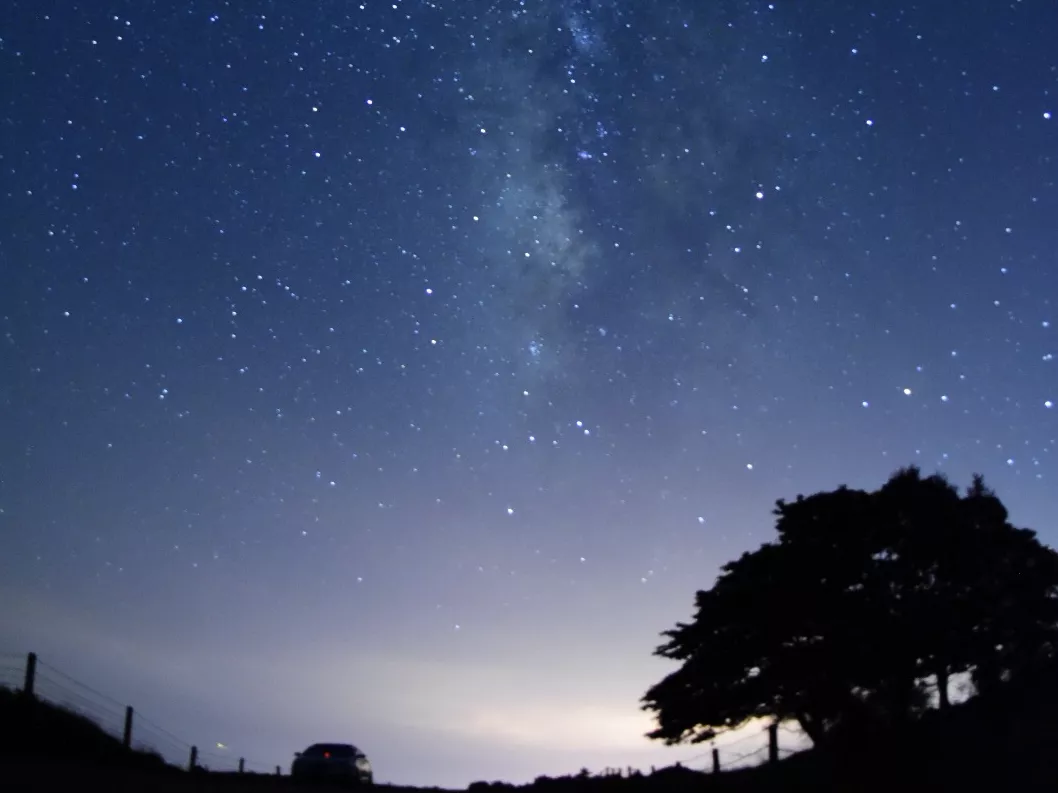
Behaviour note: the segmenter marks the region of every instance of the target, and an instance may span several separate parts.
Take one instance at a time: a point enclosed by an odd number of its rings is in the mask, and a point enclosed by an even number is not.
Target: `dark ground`
[[[1058,791],[1058,673],[1016,690],[1010,686],[1002,699],[978,698],[888,734],[857,734],[855,738],[836,742],[826,750],[808,750],[773,765],[712,775],[681,768],[662,769],[652,775],[543,777],[528,786],[475,782],[468,793],[752,793],[831,790],[846,793],[883,793],[919,791]],[[287,776],[246,774],[192,773],[169,766],[154,755],[130,751],[88,719],[48,704],[0,689],[0,793],[89,793],[139,791],[163,793],[258,793],[336,790],[296,782]],[[410,788],[376,784],[375,793],[450,793],[436,788]]]
[[[0,758],[0,791],[8,793],[136,793],[289,793],[304,791],[319,793],[340,789],[298,784],[288,776],[217,774],[189,774],[176,770],[143,769],[97,766],[85,763],[52,762],[42,766],[38,758],[6,758]],[[378,793],[423,793],[423,789],[378,785],[373,788]]]

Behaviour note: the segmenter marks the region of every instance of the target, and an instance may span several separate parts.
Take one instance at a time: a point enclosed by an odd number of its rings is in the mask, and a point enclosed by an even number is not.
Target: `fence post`
[[[715,746],[712,750],[712,766],[714,775],[720,773],[720,763],[719,750]]]
[[[133,725],[133,706],[126,706],[123,735],[123,744],[124,748],[129,749],[131,748]]]
[[[31,698],[35,695],[35,683],[37,663],[37,654],[31,651],[27,656],[24,675],[23,694]]]
[[[240,756],[238,766],[238,773],[243,774],[245,770],[245,759]]]
[[[277,764],[275,774],[277,776],[281,776],[281,766]]]
[[[194,771],[197,766],[198,751],[197,746],[192,745],[190,749],[189,761],[188,766],[188,771]]]
[[[778,722],[769,725],[768,728],[769,743],[768,762],[773,764],[778,762],[779,757],[778,748]]]

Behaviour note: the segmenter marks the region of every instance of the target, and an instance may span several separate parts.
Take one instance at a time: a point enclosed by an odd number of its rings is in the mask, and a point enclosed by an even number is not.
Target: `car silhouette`
[[[296,754],[291,767],[291,775],[294,779],[306,781],[331,781],[353,787],[369,786],[373,784],[373,774],[370,763],[365,755],[355,745],[338,743],[317,743]]]

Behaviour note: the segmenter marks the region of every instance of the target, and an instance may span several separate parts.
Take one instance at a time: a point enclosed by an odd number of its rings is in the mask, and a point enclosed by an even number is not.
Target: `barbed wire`
[[[134,748],[154,752],[162,756],[169,763],[180,766],[187,766],[190,760],[192,744],[180,738],[151,721],[138,712],[134,711],[133,722],[132,743]]]
[[[259,760],[242,758],[230,754],[207,750],[198,752],[198,764],[211,771],[218,772],[234,772],[239,770],[240,758],[243,763],[243,771],[262,774],[274,774],[277,764],[269,764]]]
[[[127,706],[107,695],[96,690],[56,668],[42,661],[38,657],[37,662],[37,676],[40,677],[40,670],[46,670],[54,675],[61,677],[69,684],[84,690],[101,699],[122,710]]]
[[[713,750],[709,750],[701,753],[682,761],[681,760],[681,764],[688,766],[692,764],[697,762],[702,759],[711,756]]]
[[[761,763],[746,763],[742,765],[737,765],[744,760],[748,760],[768,751],[769,745],[764,745],[753,751],[741,754],[730,760],[726,770],[737,770],[752,767]]]
[[[87,718],[113,737],[122,738],[125,718],[124,709],[118,710],[95,701],[72,689],[46,677],[38,675],[34,685],[34,695],[59,707]]]
[[[141,712],[136,712],[135,719],[137,726],[155,734],[164,740],[180,748],[185,754],[190,751],[192,744],[178,737],[172,733],[166,730],[147,718]]]
[[[705,758],[711,758],[712,752],[715,750],[722,752],[733,747],[754,739],[758,740],[767,733],[768,727],[766,726],[760,730],[755,732],[750,732],[743,736],[734,740],[717,744],[717,738],[722,739],[724,735],[732,734],[728,732],[722,733],[718,736],[710,740],[710,749],[695,755],[685,760],[681,761],[681,765],[690,766]],[[705,766],[711,768],[711,761]]]
[[[761,731],[749,732],[734,740],[715,744],[708,750],[695,755],[681,762],[685,767],[708,772],[714,769],[712,755],[715,750],[717,754],[716,761],[720,771],[729,771],[756,766],[762,763],[745,763],[769,751],[770,743],[766,738],[761,745],[752,750],[732,753],[732,749],[752,741],[761,741],[768,732],[770,725],[766,725]],[[802,730],[781,721],[777,726],[777,731],[799,739],[804,739],[808,736]],[[794,748],[776,747],[778,756],[784,758],[797,754],[809,747],[800,744]]]
[[[126,705],[37,658],[33,692],[43,700],[89,719],[114,738],[122,740],[125,732]],[[133,710],[131,745],[134,749],[155,753],[173,765],[187,766],[193,745]],[[721,769],[727,771],[751,767],[756,764],[744,763],[770,750],[767,742],[753,750],[731,755],[731,749],[753,740],[760,740],[768,731],[768,726],[735,739],[718,743],[714,737],[709,749],[682,762],[685,767],[707,758],[703,768],[711,768],[713,751],[718,751]],[[205,769],[218,772],[236,772],[240,770],[240,757],[218,744],[215,749],[197,749],[197,763]],[[15,690],[25,683],[26,654],[0,653],[0,685]],[[243,758],[242,771],[274,775],[277,765]],[[803,731],[780,723],[778,728],[787,734],[804,737]],[[787,757],[796,754],[799,750],[777,747],[778,756]]]
[[[142,727],[133,726],[132,748],[140,751],[158,754],[165,760],[173,765],[186,766],[190,757],[190,746],[183,746]]]
[[[732,756],[729,755],[725,758],[722,754],[721,759],[726,759],[727,761],[726,765],[729,767],[734,764],[738,763],[744,759],[755,756],[760,752],[768,748],[767,746],[763,746],[751,751],[736,754]]]
[[[227,754],[221,754],[217,752],[200,750],[198,753],[198,763],[207,769],[213,771],[233,771],[238,770],[238,758]]]
[[[4,664],[0,664],[0,685],[10,688],[19,687],[24,683],[24,670],[20,668],[15,667]]]
[[[118,740],[124,740],[127,706],[116,699],[88,685],[46,662],[41,661],[38,656],[33,681],[33,695],[44,701],[90,720],[106,733]],[[133,709],[132,718],[131,748],[157,754],[173,765],[185,767],[189,764],[193,744],[177,736]],[[0,654],[0,686],[18,690],[25,684],[27,654]],[[236,752],[207,750],[197,750],[197,764],[213,771],[239,771],[240,759]],[[243,760],[243,771],[273,774],[278,766],[257,760]]]
[[[738,745],[754,739],[758,739],[767,732],[767,727],[756,732],[750,732],[743,736],[734,740],[718,743],[715,737],[711,742],[711,748],[722,750]],[[723,735],[732,733],[723,733],[717,737],[722,739]]]
[[[739,753],[732,756],[727,757],[728,762],[727,765],[729,767],[742,761],[742,760],[753,756],[765,747],[758,747],[758,749],[748,752]]]

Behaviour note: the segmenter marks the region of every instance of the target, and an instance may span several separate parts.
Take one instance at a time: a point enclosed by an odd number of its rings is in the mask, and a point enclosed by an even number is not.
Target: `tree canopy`
[[[916,717],[929,707],[932,690],[936,707],[947,707],[950,676],[968,673],[981,693],[1051,657],[1058,648],[1058,554],[1038,541],[1034,532],[1010,525],[1006,508],[978,475],[962,494],[942,475],[923,476],[917,467],[898,470],[879,490],[871,492],[842,488],[775,504],[777,539],[724,565],[712,589],[697,592],[694,619],[667,631],[655,654],[682,664],[648,691],[642,700],[643,709],[654,712],[658,727],[648,735],[669,744],[701,742],[754,718],[795,719],[817,745],[838,725],[864,719],[891,724]]]

